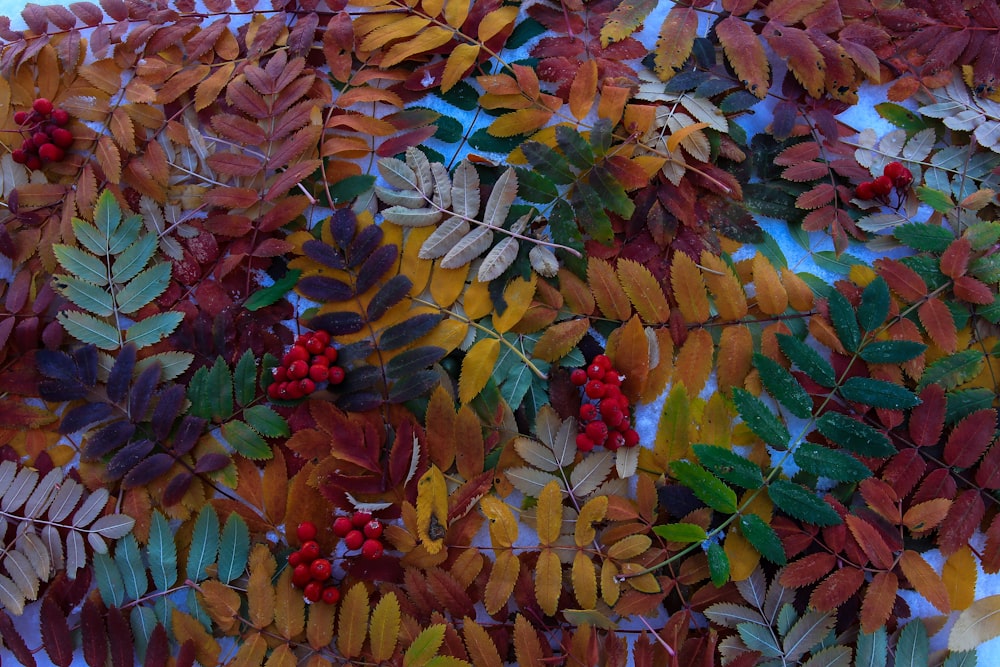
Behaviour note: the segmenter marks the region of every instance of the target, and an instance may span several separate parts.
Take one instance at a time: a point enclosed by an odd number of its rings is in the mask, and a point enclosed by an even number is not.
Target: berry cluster
[[[357,511],[350,516],[340,516],[335,519],[332,528],[335,535],[343,539],[348,551],[360,551],[362,556],[367,559],[372,560],[380,558],[385,550],[380,538],[383,531],[383,524],[378,519],[374,519],[370,513]]]
[[[324,331],[316,331],[300,335],[290,350],[283,356],[281,365],[273,369],[275,381],[267,387],[268,395],[271,399],[296,400],[314,392],[320,383],[327,382],[331,385],[337,385],[344,381],[345,372],[342,367],[335,365],[338,357],[338,350],[330,344],[330,335]]]
[[[860,183],[856,188],[855,193],[858,198],[864,200],[869,200],[888,197],[894,188],[901,193],[905,192],[914,179],[911,171],[900,163],[895,161],[889,163],[884,167],[883,174],[873,180]]]
[[[45,98],[37,98],[33,103],[31,112],[19,111],[14,114],[14,120],[18,125],[22,134],[25,138],[21,147],[12,151],[11,156],[15,163],[22,164],[32,170],[40,169],[44,163],[60,162],[65,156],[65,151],[75,142],[72,133],[64,127],[71,121],[68,112],[60,108],[55,108],[51,101]]]
[[[581,431],[576,438],[577,449],[587,453],[597,446],[603,446],[614,452],[622,446],[633,447],[639,443],[639,435],[631,425],[629,411],[629,399],[619,390],[623,377],[613,368],[609,358],[604,354],[595,356],[587,369],[574,369],[570,376],[572,383],[582,389],[583,401],[578,412]]]
[[[294,587],[302,589],[304,598],[310,602],[322,601],[328,604],[335,604],[340,598],[340,591],[331,581],[332,567],[330,560],[320,557],[320,548],[315,539],[317,535],[317,527],[311,522],[303,522],[297,526],[297,535],[302,544],[299,550],[289,555],[288,560],[289,566],[293,568],[292,575],[292,583]]]

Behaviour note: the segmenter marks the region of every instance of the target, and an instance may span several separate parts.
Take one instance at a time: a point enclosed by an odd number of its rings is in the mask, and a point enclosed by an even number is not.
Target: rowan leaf
[[[487,613],[495,613],[504,608],[514,589],[520,569],[520,561],[510,549],[504,549],[498,552],[483,594],[483,603]]]
[[[656,45],[654,62],[655,70],[660,79],[665,81],[670,79],[679,72],[690,56],[698,30],[698,14],[692,7],[679,7],[675,6],[670,9],[661,27]],[[604,35],[602,29],[602,41]]]
[[[559,609],[559,599],[562,589],[562,567],[557,553],[552,548],[543,548],[539,554],[534,574],[535,586],[535,596],[542,611],[549,616],[556,614]]]
[[[951,609],[947,589],[940,576],[936,573],[922,556],[913,550],[904,550],[899,559],[900,568],[915,590],[924,597],[941,612],[947,614]]]
[[[768,495],[777,507],[791,516],[813,525],[822,526],[836,525],[842,523],[840,516],[830,505],[818,497],[813,492],[798,484],[784,480],[777,480],[770,483],[768,487]]]
[[[743,389],[733,387],[733,400],[741,417],[749,428],[765,442],[781,450],[787,448],[791,437],[787,429],[767,407],[762,401]]]
[[[676,252],[673,257],[670,274],[674,297],[685,320],[691,323],[703,323],[708,320],[710,307],[707,295],[705,283],[700,270],[693,260],[684,253]]]
[[[686,461],[675,461],[670,463],[670,469],[674,476],[683,484],[692,490],[698,498],[717,511],[729,514],[736,513],[738,505],[735,492],[714,476],[699,465]]]
[[[500,351],[500,342],[498,338],[488,337],[477,342],[465,355],[459,380],[459,399],[462,404],[466,404],[472,401],[484,388],[492,373]]]
[[[648,268],[636,261],[623,258],[618,261],[616,268],[617,277],[624,291],[644,322],[648,324],[665,324],[669,319],[670,311],[668,303],[660,285]]]
[[[360,655],[368,630],[370,605],[368,592],[363,582],[356,582],[347,592],[340,603],[337,627],[337,648],[344,657],[350,658]]]
[[[418,482],[417,491],[417,530],[422,544],[429,554],[433,555],[438,553],[443,546],[444,538],[448,524],[448,500],[446,484],[442,472],[433,464]]]
[[[948,638],[948,648],[952,651],[973,651],[980,645],[1000,635],[1000,595],[993,595],[984,597],[971,603],[968,607],[961,612],[951,629]]]
[[[599,258],[591,258],[587,266],[587,281],[601,311],[609,318],[624,321],[630,317],[632,309],[628,296],[618,279],[615,271],[609,263]]]
[[[728,16],[715,26],[715,31],[727,59],[743,85],[752,93],[761,99],[765,97],[770,86],[770,69],[768,60],[762,44],[753,29],[744,21],[734,16]]]

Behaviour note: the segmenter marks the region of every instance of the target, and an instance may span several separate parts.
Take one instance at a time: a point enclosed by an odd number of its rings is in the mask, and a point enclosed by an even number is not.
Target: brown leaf
[[[453,437],[455,452],[455,457],[458,473],[466,480],[472,479],[483,471],[484,465],[484,443],[481,424],[475,412],[467,405],[463,405],[458,412],[454,422],[454,433]]]
[[[555,362],[571,352],[590,329],[590,321],[586,318],[579,318],[558,323],[546,328],[534,347],[533,356],[548,362]]]
[[[456,412],[454,406],[454,400],[443,385],[438,385],[432,393],[427,408],[425,420],[425,444],[431,461],[441,469],[446,470],[450,469],[455,457],[456,446],[455,433]]]
[[[816,582],[830,572],[837,563],[837,558],[833,554],[820,552],[808,555],[788,565],[782,570],[780,579],[781,585],[790,588],[800,588]]]
[[[697,395],[704,388],[713,367],[714,343],[708,331],[703,329],[695,329],[689,336],[677,356],[673,375],[675,383],[684,384],[690,395]]]
[[[502,662],[495,644],[487,631],[480,625],[467,616],[463,619],[462,630],[470,662],[478,667],[502,667]]]
[[[117,184],[121,181],[122,169],[121,156],[118,148],[110,137],[106,136],[101,136],[98,141],[95,153],[98,163],[106,178],[109,182]]]
[[[891,289],[908,302],[917,302],[926,296],[929,291],[925,282],[917,273],[897,260],[883,258],[875,261],[875,268],[879,275],[885,279]]]
[[[789,69],[810,95],[817,97],[822,96],[825,86],[825,78],[822,55],[807,33],[801,29],[789,27],[771,20],[765,27],[762,34],[776,54],[785,61]]]

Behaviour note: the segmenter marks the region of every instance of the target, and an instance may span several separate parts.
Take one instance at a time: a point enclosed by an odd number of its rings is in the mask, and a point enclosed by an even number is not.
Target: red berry
[[[576,368],[571,372],[570,377],[572,383],[577,386],[583,386],[588,381],[587,371],[581,368]]]
[[[375,539],[366,539],[361,548],[362,556],[367,559],[372,560],[380,558],[383,554],[384,548],[381,542]]]
[[[16,149],[11,152],[12,159],[15,163],[20,164],[25,164],[27,160],[27,153],[22,149]]]
[[[320,553],[320,548],[318,544],[315,540],[305,541],[300,549],[302,556],[303,562],[311,562],[319,557]]]
[[[639,442],[639,434],[633,429],[628,429],[624,434],[625,446],[631,447],[636,446]]]
[[[39,157],[43,160],[51,162],[57,162],[62,160],[65,155],[64,150],[51,143],[47,143],[39,147]]]
[[[323,382],[327,380],[329,376],[329,368],[320,364],[314,364],[309,369],[308,377],[314,382]]]
[[[301,563],[294,567],[292,578],[292,585],[298,588],[302,588],[312,580],[309,566],[303,563]]]
[[[621,415],[621,408],[616,400],[614,401],[602,401],[599,410],[602,417],[606,419],[614,414]]]
[[[312,334],[308,332],[304,332],[299,334],[296,338],[294,342],[294,346],[300,346],[304,347],[306,342],[308,341]]]
[[[324,603],[332,605],[337,603],[340,598],[340,593],[339,589],[333,586],[328,586],[323,589],[322,596],[322,600]]]
[[[605,371],[600,364],[592,364],[587,367],[586,371],[588,379],[602,380],[605,374]]]
[[[618,432],[613,432],[608,437],[605,443],[606,448],[611,451],[617,451],[620,447],[625,446],[625,439],[622,433]]]
[[[380,537],[383,531],[383,524],[378,519],[373,519],[364,525],[363,530],[365,537],[372,539],[376,539]]]
[[[287,400],[297,400],[303,398],[305,394],[302,391],[298,382],[288,382],[286,384],[285,395]]]
[[[310,366],[320,365],[325,368],[329,368],[330,362],[324,355],[321,354],[312,356],[310,362]]]
[[[331,565],[329,560],[320,558],[313,561],[312,562],[309,567],[311,576],[314,581],[322,582],[327,580],[330,576],[332,570]]]
[[[53,110],[53,106],[52,102],[45,98],[38,98],[33,103],[32,108],[40,114],[45,115],[51,114]]]
[[[294,360],[288,367],[287,376],[293,380],[299,380],[308,376],[309,368],[307,364],[304,360]]]
[[[605,396],[606,390],[604,383],[598,380],[589,380],[585,386],[585,392],[587,396],[593,399],[599,399]]]
[[[855,193],[858,198],[864,200],[869,200],[875,198],[875,192],[873,188],[873,184],[870,182],[863,182],[857,186]]]
[[[323,588],[322,584],[318,581],[312,581],[305,585],[303,592],[303,596],[310,602],[317,602],[321,599]]]
[[[329,346],[323,351],[324,356],[326,356],[329,360],[331,364],[337,361],[338,355],[338,351],[335,347]]]
[[[26,153],[33,153],[37,148],[32,138],[29,137],[24,140],[21,147]]]
[[[314,335],[305,342],[305,347],[311,355],[321,354],[326,347],[327,344]]]
[[[73,144],[74,140],[73,134],[69,131],[63,128],[57,128],[52,131],[51,135],[52,143],[63,149],[68,148]]]
[[[891,162],[885,166],[883,174],[892,180],[893,184],[896,188],[903,189],[909,186],[913,179],[912,172],[907,168],[898,162]]]
[[[302,555],[299,551],[295,551],[288,556],[288,563],[291,567],[295,568],[302,563]]]
[[[314,337],[321,341],[324,348],[329,345],[331,339],[330,335],[327,331],[323,330],[318,330],[313,333]]]
[[[348,550],[352,551],[360,549],[365,539],[363,533],[359,530],[353,529],[345,536],[344,541]]]
[[[353,529],[353,525],[349,517],[343,516],[339,516],[334,520],[332,530],[337,537],[344,538]]]
[[[315,382],[307,377],[299,380],[299,387],[301,392],[303,396],[308,395],[314,392],[316,387]]]
[[[288,380],[287,369],[285,366],[278,366],[272,369],[272,373],[276,382],[281,382]]]
[[[35,155],[29,155],[26,160],[25,166],[31,170],[39,170],[42,165],[41,159]]]
[[[611,370],[606,372],[601,379],[606,385],[619,386],[621,385],[622,379],[621,375],[615,370]]]
[[[306,521],[297,525],[296,533],[299,541],[303,542],[314,541],[317,535],[317,527],[313,522]]]
[[[61,127],[66,125],[69,123],[70,117],[69,113],[65,110],[60,108],[61,109],[54,109],[52,113],[52,119],[55,124]]]
[[[599,354],[594,357],[592,363],[600,366],[604,371],[610,370],[612,366],[611,361],[609,357],[603,354]]]
[[[356,528],[361,529],[366,524],[372,520],[372,516],[371,513],[362,511],[356,511],[351,517],[352,525]]]
[[[889,194],[893,188],[892,180],[888,177],[883,175],[875,179],[872,183],[872,189],[877,196],[884,196]]]
[[[596,421],[589,423],[586,427],[586,435],[596,445],[600,445],[604,443],[607,438],[609,429],[605,423],[601,421]]]
[[[14,114],[13,118],[15,123],[19,125],[24,125],[27,121],[29,116],[26,111],[19,111]]]
[[[44,145],[51,143],[51,139],[47,133],[41,132],[34,132],[31,138],[33,143],[36,147],[40,148]]]
[[[579,433],[576,437],[576,445],[578,450],[582,452],[589,452],[594,448],[595,444],[585,433]]]
[[[345,377],[345,373],[344,369],[338,366],[331,366],[329,369],[329,373],[328,382],[333,385],[337,385],[343,382]]]
[[[288,354],[290,355],[292,360],[300,360],[304,362],[308,361],[310,357],[310,354],[307,348],[303,345],[296,344],[290,349]]]
[[[594,419],[597,415],[597,407],[592,403],[584,403],[580,406],[579,417],[581,421],[588,422]]]

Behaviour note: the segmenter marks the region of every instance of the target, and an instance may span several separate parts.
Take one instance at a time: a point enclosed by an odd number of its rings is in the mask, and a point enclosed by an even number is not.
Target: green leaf
[[[265,405],[255,405],[244,409],[244,418],[250,427],[265,437],[278,437],[291,435],[287,421],[280,415],[271,408]]]
[[[630,218],[634,212],[635,206],[623,187],[610,173],[604,165],[597,165],[591,171],[588,180],[603,204],[604,208],[626,219]]]
[[[890,294],[887,282],[879,275],[863,290],[859,307],[857,313],[857,321],[865,331],[872,332],[884,322],[889,313],[890,301]]]
[[[937,212],[946,213],[953,209],[955,205],[951,198],[947,193],[922,185],[915,188],[916,193],[920,201],[928,205]]]
[[[139,657],[140,662],[144,663],[146,651],[151,635],[157,624],[156,614],[152,609],[147,606],[137,605],[132,607],[130,614],[130,621],[136,649]]]
[[[754,365],[758,370],[763,384],[772,397],[789,410],[793,415],[805,419],[809,418],[812,413],[812,400],[804,389],[799,383],[785,368],[765,355],[754,353],[753,358]]]
[[[283,298],[296,285],[301,273],[299,269],[288,270],[285,276],[275,282],[271,285],[253,292],[244,303],[244,308],[252,312],[273,304]]]
[[[675,523],[671,524],[653,526],[653,532],[666,540],[674,542],[699,543],[707,539],[707,535],[705,531],[702,527],[695,524],[685,523]]]
[[[866,266],[866,263],[847,252],[837,254],[833,251],[819,251],[811,253],[812,259],[819,268],[838,274],[845,275],[849,274],[851,266]]]
[[[115,549],[115,561],[123,579],[126,601],[138,600],[148,591],[148,578],[137,541],[133,535],[129,534],[117,542]]]
[[[893,233],[897,240],[918,251],[941,253],[955,240],[954,234],[943,226],[923,223],[907,223],[894,228]]]
[[[173,533],[166,518],[159,510],[154,510],[150,528],[147,549],[150,570],[157,590],[162,592],[167,590],[174,585],[178,576],[176,547]]]
[[[58,314],[58,319],[68,333],[85,344],[92,344],[103,350],[114,350],[120,348],[119,331],[105,322],[85,313],[77,311],[63,311]]]
[[[911,408],[920,404],[919,398],[906,388],[891,382],[871,378],[857,377],[850,377],[840,387],[841,395],[847,400],[864,404],[872,407],[896,410]]]
[[[730,563],[727,555],[722,546],[715,542],[708,546],[707,556],[710,572],[712,582],[717,588],[722,586],[729,580],[730,574]]]
[[[570,203],[578,221],[584,231],[600,243],[610,246],[614,237],[610,219],[605,211],[603,201],[594,189],[584,186],[573,187],[570,196]]]
[[[780,348],[787,358],[815,382],[825,387],[831,388],[836,385],[836,377],[833,367],[817,351],[794,336],[778,333],[777,338]]]
[[[152,315],[130,326],[125,332],[125,342],[132,342],[140,349],[155,344],[175,331],[183,320],[184,316],[181,312],[170,311]]]
[[[969,274],[983,282],[990,284],[1000,282],[1000,256],[994,253],[977,258],[970,263],[969,268]]]
[[[564,156],[546,145],[538,142],[526,142],[522,147],[522,151],[533,168],[540,174],[556,184],[566,185],[575,182],[576,177]]]
[[[821,526],[836,525],[842,523],[841,518],[831,506],[811,491],[797,484],[784,480],[774,480],[768,487],[768,495],[777,507],[791,516],[812,525]]]
[[[858,482],[871,476],[871,471],[857,459],[841,451],[831,449],[809,442],[804,442],[794,452],[794,460],[801,469],[812,474],[843,482]]]
[[[218,551],[220,539],[220,529],[218,517],[212,505],[206,505],[200,512],[194,527],[186,567],[186,577],[192,581],[198,582],[207,577],[206,568],[215,562]]]
[[[229,418],[234,412],[233,400],[233,378],[228,366],[222,357],[218,356],[213,366],[209,369],[207,378],[212,419],[221,420]]]
[[[720,478],[725,481],[747,489],[756,489],[761,487],[764,482],[760,468],[754,463],[725,448],[713,445],[701,444],[693,444],[692,449],[703,466]]]
[[[1000,222],[992,221],[985,221],[971,224],[966,228],[965,237],[970,241],[973,250],[977,251],[984,250],[989,247],[1000,241]]]
[[[770,627],[747,622],[737,624],[737,629],[741,639],[750,651],[758,651],[766,657],[777,657],[782,655],[782,651],[780,646]]]
[[[787,429],[761,400],[741,388],[733,388],[733,401],[741,417],[748,427],[766,443],[775,447],[780,450],[786,449],[790,439],[790,435]]]
[[[139,373],[153,363],[159,363],[161,366],[161,382],[166,382],[175,379],[187,370],[194,358],[194,354],[187,352],[169,351],[155,354],[140,360],[136,365],[136,372]]]
[[[81,308],[97,316],[106,317],[114,313],[114,304],[111,294],[103,287],[66,275],[55,275],[52,280],[57,291]]]
[[[858,353],[861,358],[870,363],[889,363],[894,364],[906,362],[917,357],[926,350],[927,345],[915,341],[899,340],[892,340],[888,341],[874,341],[863,347]]]
[[[558,125],[555,132],[557,144],[571,164],[579,169],[588,169],[593,166],[595,158],[592,148],[576,130],[564,125]]]
[[[913,620],[903,627],[896,645],[896,652],[895,667],[925,667],[929,664],[929,643],[926,628],[921,620],[918,618]]]
[[[584,250],[583,238],[577,226],[572,208],[566,201],[559,199],[554,203],[549,216],[549,226],[555,242],[571,247],[579,251]],[[581,261],[585,271],[586,265]]]
[[[971,380],[980,374],[985,364],[985,356],[981,351],[973,349],[967,349],[939,359],[927,366],[917,386],[917,392],[931,384],[938,384],[947,390],[953,389]]]
[[[257,374],[256,356],[248,348],[239,359],[234,370],[233,381],[236,403],[239,407],[243,407],[249,404],[256,398]]]
[[[91,224],[79,218],[73,218],[71,223],[74,235],[79,242],[89,251],[93,254],[102,257],[106,256],[108,252],[107,239],[101,236],[100,232]]]
[[[857,646],[854,667],[886,667],[888,651],[888,637],[885,627],[880,627],[873,633],[858,633]]]
[[[157,240],[155,235],[147,234],[125,249],[114,261],[111,268],[111,276],[114,283],[121,284],[126,283],[138,275],[152,258],[157,248]]]
[[[824,436],[836,444],[860,455],[875,458],[882,458],[890,456],[896,453],[896,449],[882,432],[844,414],[833,412],[827,412],[816,421],[817,430]]]
[[[273,453],[271,448],[264,439],[245,422],[236,420],[223,423],[221,430],[223,437],[237,452],[252,460],[259,460],[270,459]]]
[[[111,255],[117,255],[121,253],[138,239],[141,230],[143,226],[143,220],[141,215],[131,215],[126,217],[109,239],[108,244],[108,253]]]
[[[755,514],[746,514],[740,518],[739,524],[742,534],[761,555],[768,560],[778,565],[785,565],[787,561],[786,555],[780,539],[774,530],[760,517]]]
[[[249,529],[243,518],[237,512],[232,512],[229,516],[223,529],[219,547],[218,568],[218,577],[221,582],[228,583],[242,575],[247,565],[250,546]]]
[[[948,657],[941,667],[977,667],[977,651],[971,650],[969,651],[951,651]]]
[[[861,336],[854,310],[849,301],[839,291],[831,290],[828,297],[829,311],[830,317],[838,338],[848,352],[855,352],[860,344]]]
[[[120,311],[126,314],[131,314],[150,303],[164,292],[169,282],[171,274],[171,265],[166,262],[160,262],[141,272],[118,292],[116,299]]]
[[[559,193],[554,183],[538,171],[521,168],[516,168],[518,183],[518,196],[528,202],[545,204],[555,200]]]
[[[429,626],[420,633],[414,640],[403,656],[403,667],[421,667],[429,662],[437,653],[443,641],[446,628],[443,623]]]
[[[336,182],[336,183],[327,187],[328,191],[335,204],[350,202],[373,188],[376,178],[374,175],[366,174],[357,174],[349,176]]]
[[[108,285],[107,267],[99,258],[78,248],[63,244],[55,244],[52,248],[57,261],[68,271],[76,277],[99,286]]]
[[[205,419],[211,419],[212,415],[212,408],[209,389],[209,371],[208,367],[201,367],[195,371],[188,385],[188,398],[191,404],[189,411],[192,415]]]
[[[95,578],[102,598],[107,605],[119,607],[125,602],[125,586],[119,569],[109,554],[105,553],[94,553],[92,561]]]
[[[686,461],[675,461],[670,463],[671,472],[680,482],[692,490],[698,498],[711,508],[727,514],[732,514],[736,512],[738,507],[736,493],[724,483],[699,465]]]
[[[112,192],[106,189],[102,191],[98,198],[94,211],[94,223],[95,227],[101,235],[103,239],[109,239],[121,222],[122,212],[120,207]]]
[[[928,127],[927,123],[922,117],[910,110],[900,105],[890,102],[884,102],[875,105],[875,109],[880,116],[895,126],[905,130],[909,133],[913,133]]]

